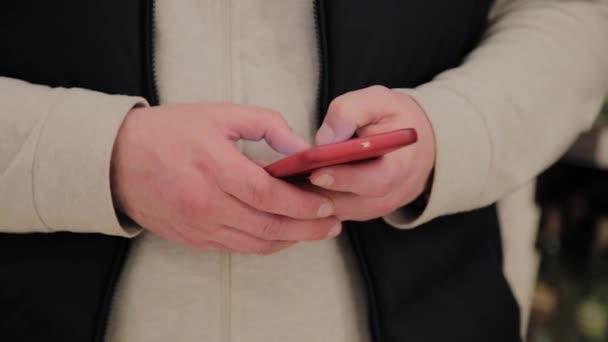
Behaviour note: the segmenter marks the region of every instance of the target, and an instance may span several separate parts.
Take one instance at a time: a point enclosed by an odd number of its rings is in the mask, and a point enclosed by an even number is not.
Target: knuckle
[[[178,195],[175,200],[176,210],[179,214],[187,218],[191,218],[200,216],[203,213],[207,212],[209,208],[210,202],[208,197],[197,194],[190,192],[185,192]]]
[[[277,111],[275,111],[270,109],[266,110],[266,111],[268,119],[273,122],[279,122],[283,124],[286,124],[282,114]]]
[[[328,112],[333,116],[341,117],[347,113],[348,101],[347,99],[344,95],[336,98],[330,103]]]
[[[275,119],[282,119],[282,115],[277,111],[270,109],[268,109],[268,115],[271,117]]]
[[[279,220],[275,219],[270,219],[263,224],[261,231],[260,238],[266,240],[279,240],[284,234],[284,227]]]
[[[269,194],[268,187],[264,184],[267,182],[261,179],[265,178],[253,178],[246,182],[246,190],[249,195],[250,200],[252,205],[259,206],[265,206],[269,198]]]
[[[381,85],[375,85],[368,88],[371,95],[375,97],[379,100],[385,103],[385,105],[389,107],[393,107],[397,105],[399,97],[398,97],[396,92],[385,86]]]

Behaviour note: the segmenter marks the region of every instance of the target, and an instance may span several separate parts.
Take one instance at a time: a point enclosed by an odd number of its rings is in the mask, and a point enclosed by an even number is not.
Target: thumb
[[[232,135],[235,140],[241,139],[258,141],[264,139],[270,146],[274,150],[280,153],[287,154],[292,154],[309,148],[310,144],[296,134],[289,126],[280,113],[267,109],[256,107],[241,106],[233,108],[233,113],[238,112],[238,114],[234,116],[229,125],[232,129]]]
[[[317,133],[315,142],[319,145],[343,141],[349,139],[356,133],[358,129],[381,121],[388,116],[394,115],[401,112],[401,106],[395,93],[391,90],[382,86],[373,86],[366,88],[357,90],[346,93],[334,99],[329,106],[328,111],[323,124]]]
[[[332,115],[332,111],[329,111],[323,123],[317,132],[315,139],[316,145],[323,145],[347,140],[353,136],[358,128],[356,123],[344,116],[338,115]]]
[[[264,133],[264,139],[272,149],[280,153],[290,155],[307,149],[311,147],[309,143],[295,133],[281,116],[280,122],[268,122],[269,124]]]

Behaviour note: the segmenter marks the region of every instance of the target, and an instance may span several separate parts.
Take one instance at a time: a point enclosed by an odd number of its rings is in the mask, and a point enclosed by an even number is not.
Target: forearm
[[[438,216],[478,208],[494,202],[527,182],[556,160],[579,134],[591,125],[608,90],[608,45],[603,44],[608,34],[608,1],[548,1],[515,1],[501,8],[492,20],[484,40],[466,59],[460,67],[442,73],[431,82],[412,90],[407,90],[426,111],[432,124],[436,139],[437,152],[435,173],[428,204],[418,216],[406,210],[397,212],[386,219],[398,227],[415,226]]]
[[[50,88],[0,76],[0,178],[0,231],[16,233],[66,231],[81,232],[96,232],[114,235],[131,235],[136,231],[122,227],[117,220],[112,201],[109,180],[110,161],[114,139],[125,115],[133,106],[146,104],[142,98],[110,95],[82,89]]]

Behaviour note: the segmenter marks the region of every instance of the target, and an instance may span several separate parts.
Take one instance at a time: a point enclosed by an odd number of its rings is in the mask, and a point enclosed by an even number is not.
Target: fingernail
[[[334,177],[328,174],[324,173],[319,176],[314,178],[315,179],[311,179],[311,183],[317,186],[322,187],[327,187],[332,185],[334,181]]]
[[[334,207],[332,203],[323,203],[319,208],[317,214],[317,216],[321,218],[330,216],[331,215],[334,213]]]
[[[337,223],[337,224],[333,226],[330,230],[328,234],[328,237],[332,237],[331,238],[335,237],[339,235],[341,231],[341,223]]]
[[[319,129],[316,135],[316,142],[318,145],[322,145],[327,144],[333,142],[334,136],[335,135],[333,129],[328,125],[324,123]]]

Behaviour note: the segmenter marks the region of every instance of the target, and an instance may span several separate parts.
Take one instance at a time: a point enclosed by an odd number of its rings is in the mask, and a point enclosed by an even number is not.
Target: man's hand
[[[319,192],[331,198],[336,208],[336,216],[342,220],[367,220],[383,216],[409,203],[418,197],[424,190],[434,165],[435,155],[435,143],[431,125],[424,112],[410,96],[379,86],[374,86],[368,88],[348,93],[334,99],[330,105],[323,124],[316,135],[316,143],[320,145],[347,140],[356,133],[360,137],[403,128],[414,127],[418,133],[418,143],[388,154],[379,159],[354,164],[333,166],[320,169],[313,172],[310,178],[313,184],[323,189]]]
[[[261,167],[241,154],[235,144],[239,139],[264,140],[277,151],[288,154],[307,148],[307,144],[293,133],[280,114],[266,109],[228,104],[192,104],[133,109],[127,116],[119,132],[113,152],[111,177],[113,193],[116,206],[143,227],[165,238],[200,248],[211,248],[245,253],[268,254],[288,247],[297,241],[322,239],[338,235],[341,227],[334,215],[333,203],[318,193],[308,192],[269,176]]]

